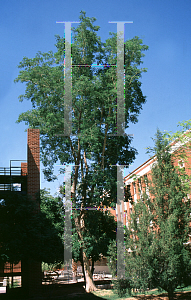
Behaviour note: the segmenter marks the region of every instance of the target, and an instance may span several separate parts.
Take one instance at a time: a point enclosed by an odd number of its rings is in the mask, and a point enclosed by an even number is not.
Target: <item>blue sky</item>
[[[10,0],[1,2],[0,17],[0,114],[0,167],[9,166],[10,159],[27,159],[27,134],[24,130],[28,127],[23,123],[19,124],[15,123],[20,113],[32,108],[31,103],[27,101],[20,103],[17,97],[25,91],[25,85],[13,82],[19,71],[17,67],[24,56],[33,58],[38,51],[46,52],[50,50],[55,51],[55,34],[64,35],[64,24],[56,24],[56,21],[79,21],[80,10],[86,11],[87,17],[97,17],[95,24],[101,27],[98,33],[103,41],[109,37],[109,31],[116,32],[117,28],[116,24],[109,24],[108,21],[133,21],[133,24],[125,24],[125,40],[137,36],[143,39],[144,44],[149,45],[149,50],[145,52],[144,64],[142,66],[148,68],[148,72],[143,74],[142,81],[142,90],[147,99],[147,103],[143,106],[138,123],[130,126],[129,133],[134,134],[132,145],[137,149],[139,153],[134,163],[125,173],[126,175],[149,158],[145,148],[152,145],[152,138],[156,132],[157,126],[160,130],[175,131],[179,121],[191,119],[191,58],[190,54],[191,44],[191,23],[190,19],[191,5],[190,0],[154,0],[121,0],[117,1],[107,0],[88,1],[84,0],[79,1],[75,0],[66,1],[56,0]],[[41,174],[41,188],[50,187],[52,195],[63,180],[63,175],[58,177],[58,181],[48,184]],[[55,175],[59,173],[56,166]]]

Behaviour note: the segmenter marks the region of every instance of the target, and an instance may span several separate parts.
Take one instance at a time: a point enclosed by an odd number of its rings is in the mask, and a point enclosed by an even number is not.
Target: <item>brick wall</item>
[[[39,193],[40,189],[40,138],[40,134],[39,129],[28,129],[27,132],[27,156],[28,168],[27,172],[28,174],[27,187],[28,195],[33,196],[31,197],[35,200],[36,193]]]
[[[26,176],[27,174],[27,163],[21,163],[21,176]]]

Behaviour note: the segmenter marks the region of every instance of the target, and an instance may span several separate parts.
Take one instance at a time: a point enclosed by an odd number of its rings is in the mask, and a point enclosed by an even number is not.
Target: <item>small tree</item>
[[[129,224],[128,228],[126,228],[126,236],[125,240],[126,246],[126,269],[127,277],[130,278],[132,288],[136,289],[140,289],[144,291],[150,286],[152,277],[152,260],[151,253],[150,249],[153,242],[153,233],[151,229],[152,219],[152,215],[150,212],[150,200],[145,192],[137,201],[135,205],[135,202],[133,206],[133,211],[131,215],[131,220]]]
[[[173,154],[171,146],[158,129],[156,136],[154,151],[156,158],[156,162],[153,166],[151,174],[151,181],[149,184],[149,191],[150,195],[149,208],[152,215],[152,230],[153,238],[149,249],[151,261],[147,260],[152,276],[152,281],[154,285],[167,291],[169,299],[173,299],[173,295],[175,290],[178,285],[182,284],[189,273],[191,269],[189,254],[184,245],[188,240],[190,209],[190,202],[187,196],[188,192],[188,186],[184,184],[184,180],[182,180],[182,175],[177,170],[174,165]]]
[[[184,244],[188,241],[189,224],[190,216],[190,202],[187,196],[188,191],[187,188],[181,180],[181,176],[177,171],[173,163],[171,148],[167,141],[164,138],[161,132],[157,131],[154,150],[156,154],[157,162],[152,169],[152,183],[149,190],[151,195],[151,209],[153,216],[153,232],[154,236],[153,243],[151,248],[153,261],[153,281],[155,284],[168,292],[169,299],[173,299],[173,295],[174,291],[178,285],[182,284],[184,280],[188,275],[190,271],[190,262],[189,253],[185,248]]]
[[[114,292],[115,290],[119,297],[123,297],[128,292],[129,295],[131,295],[131,290],[132,286],[131,279],[128,275],[127,271],[126,274],[126,278],[117,278],[117,249],[116,240],[114,241],[115,240],[111,241],[109,245],[107,254],[108,254],[107,258],[108,262],[108,266],[112,275],[113,279],[112,281],[114,288]]]
[[[188,192],[188,186],[185,182],[186,175],[183,171],[180,173],[174,165],[174,161],[172,148],[162,133],[158,130],[156,136],[155,145],[153,150],[155,154],[156,160],[152,167],[151,178],[148,182],[149,196],[144,192],[141,198],[133,206],[134,210],[131,216],[131,222],[127,231],[126,245],[129,252],[126,257],[126,265],[131,277],[132,285],[137,288],[141,288],[145,289],[151,283],[156,287],[162,288],[168,292],[169,299],[173,299],[174,292],[177,287],[185,282],[191,270],[189,251],[185,248],[185,244],[188,240],[189,225],[190,219],[190,202],[187,196]]]

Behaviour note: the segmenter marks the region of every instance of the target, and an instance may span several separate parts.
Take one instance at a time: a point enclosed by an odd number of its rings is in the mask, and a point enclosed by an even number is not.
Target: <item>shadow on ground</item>
[[[38,296],[32,297],[28,297],[23,296],[22,292],[22,288],[17,288],[10,290],[10,292],[6,294],[0,294],[0,300],[74,300],[72,299],[81,300],[103,300],[102,296],[97,296],[91,293],[86,293],[84,287],[84,282],[80,282],[72,284],[57,284],[43,285],[41,291]],[[167,294],[164,293],[159,295],[147,295],[133,296],[130,298],[121,298],[124,300],[161,300],[168,300]],[[186,292],[177,292],[175,295],[174,300],[191,300],[191,292],[190,291]],[[100,282],[95,284],[100,284],[104,283],[101,280]]]
[[[75,299],[82,300],[80,299],[89,300],[99,300],[103,299],[103,298],[90,293],[86,293],[86,292],[83,286],[84,286],[84,282],[78,282],[80,283],[68,284],[58,284],[42,285],[42,290],[40,291],[38,296],[28,297],[24,296],[23,293],[22,288],[16,288],[12,289],[6,294],[0,294],[0,300],[52,300],[58,300],[70,300]],[[102,281],[100,281],[99,284],[102,284]],[[103,284],[107,283],[105,280]],[[98,284],[97,281],[96,284]]]

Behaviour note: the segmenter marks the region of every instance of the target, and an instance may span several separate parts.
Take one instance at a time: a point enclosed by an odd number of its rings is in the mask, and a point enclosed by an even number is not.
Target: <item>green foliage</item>
[[[107,255],[108,266],[113,278],[115,278],[117,275],[117,252],[116,239],[114,242],[114,240],[110,242],[108,248],[108,253],[107,251],[108,257]]]
[[[190,201],[187,196],[188,189],[181,180],[181,177],[176,170],[172,161],[172,155],[170,152],[170,146],[163,138],[162,134],[158,130],[157,135],[156,146],[157,165],[154,166],[152,170],[152,180],[153,186],[150,187],[151,194],[154,198],[151,209],[153,216],[154,240],[152,248],[153,262],[154,271],[153,274],[155,284],[172,294],[177,286],[181,284],[191,271],[191,267],[189,253],[185,248],[184,244],[188,241],[190,210]]]
[[[31,211],[35,211],[36,205],[25,196],[22,195],[15,192],[8,192],[6,196],[1,200],[0,211],[0,252],[1,258],[4,262],[8,261],[18,263],[21,258],[27,254],[25,253],[29,253],[33,256],[36,255],[36,249],[32,248],[34,238],[36,234],[39,229],[39,225],[37,221],[37,217],[36,214],[31,214]]]
[[[46,251],[46,256],[47,256],[46,260],[42,259],[44,262],[49,263],[51,267],[54,265],[54,268],[58,268],[63,262],[64,256],[64,239],[63,234],[64,236],[64,213],[63,204],[60,197],[54,197],[50,195],[50,192],[45,189],[40,191],[40,198],[41,200],[40,205],[41,213],[44,217],[43,234],[44,237],[43,246]],[[49,230],[50,227],[50,232]]]
[[[116,222],[114,219],[114,217],[108,214],[98,210],[96,211],[85,211],[85,216],[84,220],[85,222],[82,232],[83,238],[83,245],[79,241],[77,233],[73,225],[73,256],[75,261],[81,260],[81,253],[80,248],[83,246],[84,249],[86,249],[86,253],[87,257],[92,259],[94,262],[100,259],[100,254],[106,256],[108,250],[108,246],[111,241],[116,239]]]
[[[47,271],[52,271],[52,272],[58,269],[60,269],[64,267],[64,264],[62,263],[48,263],[42,262],[42,272]]]
[[[85,221],[85,225],[84,229],[82,233],[84,238],[84,246],[87,250],[86,253],[87,257],[95,261],[100,258],[100,252],[102,255],[106,255],[108,246],[110,240],[116,239],[116,222],[114,221],[114,217],[100,211],[85,211],[86,216]],[[57,235],[64,243],[64,210],[63,203],[60,197],[55,197],[51,196],[49,192],[45,190],[41,190],[41,211],[46,214],[46,218],[51,221],[51,223],[57,231]],[[75,229],[74,219],[72,217],[73,226],[73,230],[72,239],[73,243],[72,248],[73,257],[75,261],[82,260],[81,255],[81,245],[78,238],[78,235]],[[52,270],[59,267],[63,260],[63,251],[60,258],[62,261],[43,265],[49,270]]]
[[[127,248],[126,257],[126,272],[128,277],[131,278],[132,287],[136,289],[140,289],[145,291],[150,285],[152,274],[152,268],[150,264],[152,261],[150,250],[153,240],[153,233],[151,229],[152,216],[149,209],[149,200],[145,192],[140,199],[138,199],[136,205],[134,202],[134,210],[131,215],[131,222],[126,230],[126,250]]]
[[[56,205],[56,201],[43,190],[42,193],[42,209],[40,212],[37,204],[34,201],[20,193],[14,192],[7,193],[7,196],[1,201],[0,210],[0,250],[1,260],[10,262],[17,263],[27,257],[30,257],[36,260],[52,263],[63,261],[63,245],[61,237],[64,228],[56,219],[58,216],[56,211],[49,211]],[[50,204],[50,197],[54,205]]]
[[[114,219],[114,217],[109,215],[105,212],[105,214],[101,211],[86,211],[87,215],[85,219],[85,226],[83,234],[84,236],[84,240],[88,245],[88,247],[85,247],[91,252],[91,256],[94,260],[95,261],[99,259],[99,254],[101,253],[104,255],[106,255],[108,248],[109,241],[112,240],[116,239],[116,222]],[[88,253],[87,254],[89,257]]]
[[[117,251],[116,240],[112,240],[109,244],[108,249],[108,253],[107,251],[108,257],[107,255],[108,266],[113,278],[112,282],[114,285],[114,289],[116,293],[117,293],[119,297],[123,297],[127,292],[130,296],[131,294],[131,277],[128,278],[127,272],[126,274],[126,278],[117,279]]]
[[[41,200],[40,205],[41,211],[46,214],[46,218],[51,221],[52,224],[58,232],[58,236],[61,238],[63,238],[64,230],[64,210],[63,203],[60,197],[54,197],[50,195],[50,192],[45,189],[42,189],[40,192],[40,196]]]

